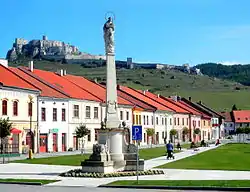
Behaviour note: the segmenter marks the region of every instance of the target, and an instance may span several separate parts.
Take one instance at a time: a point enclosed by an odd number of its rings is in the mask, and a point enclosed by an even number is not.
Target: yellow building
[[[201,121],[201,140],[206,140],[204,141],[209,140],[210,140],[212,135],[211,136],[212,132],[211,118],[202,118]]]

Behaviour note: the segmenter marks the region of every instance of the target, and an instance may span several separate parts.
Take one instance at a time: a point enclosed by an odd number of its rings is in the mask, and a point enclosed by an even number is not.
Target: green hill
[[[230,65],[225,65],[213,63],[204,63],[206,64],[202,64],[195,66],[200,69],[203,74],[210,76],[233,81],[241,83],[241,84],[249,86],[250,84],[250,64],[246,65],[234,65],[228,66]]]
[[[190,75],[182,72],[170,70],[142,69],[117,69],[117,75],[118,83],[138,89],[147,89],[153,92],[161,94],[165,96],[176,95],[176,94],[187,97],[191,96],[194,101],[201,101],[219,111],[232,109],[231,108],[234,103],[238,108],[245,109],[250,109],[250,105],[249,101],[250,95],[250,87],[244,86],[238,83],[206,76],[202,76]],[[80,75],[93,80],[96,78],[98,82],[106,81],[105,74],[106,70],[105,67],[91,68],[85,68],[79,65],[63,64],[54,62],[42,61],[34,61],[34,68],[52,71],[57,71],[57,69],[66,69],[68,74]],[[10,66],[18,66],[23,65],[27,66],[28,61],[18,61],[20,62],[10,63]]]

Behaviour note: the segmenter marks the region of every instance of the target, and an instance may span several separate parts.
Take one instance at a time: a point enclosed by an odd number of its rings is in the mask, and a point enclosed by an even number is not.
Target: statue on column
[[[104,25],[103,28],[104,34],[105,48],[106,54],[114,53],[114,24],[111,17],[110,16]]]

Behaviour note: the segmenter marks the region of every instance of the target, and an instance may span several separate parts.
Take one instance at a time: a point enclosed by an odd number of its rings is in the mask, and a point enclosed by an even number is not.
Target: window
[[[86,106],[86,113],[85,111],[86,115],[86,118],[90,118],[91,117],[90,106]]]
[[[143,122],[145,126],[146,124],[146,117],[147,116],[143,115]]]
[[[167,118],[165,118],[165,125],[167,125]]]
[[[62,108],[62,121],[66,121],[66,109],[64,108]]]
[[[57,108],[53,108],[53,121],[57,121]]]
[[[164,130],[162,133],[162,139],[164,139]]]
[[[156,124],[157,126],[159,122],[158,121],[158,117],[156,117]]]
[[[95,129],[95,141],[99,140],[98,139],[98,131],[99,130]]]
[[[200,121],[198,121],[198,127],[200,127]]]
[[[147,125],[149,125],[149,116],[145,117],[147,118]]]
[[[146,142],[146,133],[142,134],[144,135],[144,142]]]
[[[79,118],[79,105],[74,105],[73,108],[73,116],[77,118]]]
[[[162,118],[162,125],[164,125],[164,118]]]
[[[174,125],[176,125],[176,118],[174,118]]]
[[[206,124],[205,119],[204,121],[204,127]]]
[[[16,116],[18,115],[18,103],[19,102],[15,101],[13,103],[13,115]]]
[[[123,120],[123,111],[120,111],[120,120]]]
[[[141,115],[139,115],[139,125],[141,125]]]
[[[170,118],[170,125],[172,125],[172,118]]]
[[[91,140],[91,131],[89,129],[88,138],[88,142],[92,141]]]
[[[182,118],[182,125],[184,125],[184,118]]]
[[[136,116],[136,124],[137,126],[139,122],[139,118],[137,114]]]
[[[127,110],[126,115],[126,119],[128,122],[129,118],[129,112]]]
[[[42,107],[44,108],[41,108],[41,119],[42,121],[46,121],[46,108]]]
[[[153,126],[154,124],[154,119],[152,115],[151,117],[151,122]]]
[[[98,107],[94,107],[94,118],[97,119],[98,119],[98,115],[99,117],[98,112]]]
[[[177,120],[178,125],[180,125],[180,122],[178,117]]]
[[[2,115],[7,115],[7,100],[3,100],[2,103]]]
[[[29,102],[28,105],[28,116],[32,116],[32,110],[33,106],[32,102]]]

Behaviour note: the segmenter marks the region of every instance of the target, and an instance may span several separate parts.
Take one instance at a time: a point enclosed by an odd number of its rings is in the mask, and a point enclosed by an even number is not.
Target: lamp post
[[[34,151],[34,136],[32,130],[32,118],[33,108],[32,110],[33,106],[32,105],[33,101],[33,97],[31,95],[27,96],[29,97],[29,103],[28,112],[30,119],[30,131],[31,145],[31,149],[33,153]]]

